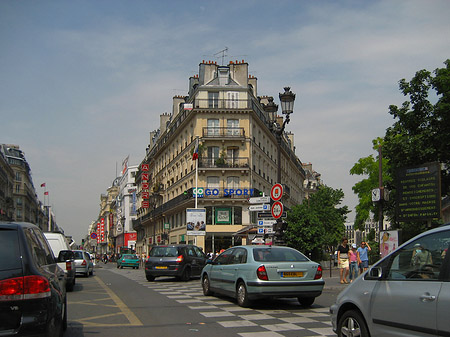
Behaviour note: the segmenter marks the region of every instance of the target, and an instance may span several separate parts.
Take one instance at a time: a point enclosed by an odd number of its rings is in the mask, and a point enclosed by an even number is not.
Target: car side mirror
[[[61,250],[59,253],[57,260],[57,262],[64,262],[74,260],[74,252],[70,250]]]
[[[365,277],[365,280],[377,280],[381,279],[382,275],[382,268],[380,267],[371,267]]]

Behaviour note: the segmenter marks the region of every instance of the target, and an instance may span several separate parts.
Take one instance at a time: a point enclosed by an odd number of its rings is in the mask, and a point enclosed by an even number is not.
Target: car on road
[[[148,258],[145,264],[145,274],[148,281],[154,281],[156,277],[167,276],[175,277],[183,281],[187,281],[191,279],[191,277],[199,277],[203,268],[206,264],[208,258],[204,252],[197,246],[188,244],[176,244],[172,245],[155,246],[150,250]]]
[[[75,269],[77,274],[81,274],[87,277],[90,275],[93,275],[94,265],[92,260],[90,256],[86,251],[78,250],[73,250],[75,258],[74,256]]]
[[[76,279],[76,273],[75,269],[74,256],[70,246],[64,234],[57,232],[44,232],[44,236],[45,236],[52,250],[55,257],[64,256],[64,259],[58,262],[58,265],[65,271],[67,281],[66,285],[67,291],[72,291],[75,285]]]
[[[337,296],[336,303],[330,307],[333,330],[340,336],[450,336],[450,252],[450,223],[423,233],[406,242],[370,268]]]
[[[35,225],[28,223],[0,222],[0,336],[43,336],[60,337],[67,326],[66,276],[63,270],[59,267],[51,249],[40,228]]]
[[[229,248],[204,267],[201,276],[201,281],[204,295],[222,294],[236,298],[239,305],[245,307],[251,305],[251,300],[264,297],[283,298],[296,297],[302,306],[311,306],[316,297],[321,295],[325,283],[322,277],[322,267],[317,263],[312,261],[300,252],[292,248],[281,246],[273,246],[249,245]]]
[[[120,257],[117,261],[117,268],[119,268],[123,269],[123,267],[131,267],[134,269],[139,269],[140,264],[140,260],[138,256],[135,254],[124,254],[120,256]]]

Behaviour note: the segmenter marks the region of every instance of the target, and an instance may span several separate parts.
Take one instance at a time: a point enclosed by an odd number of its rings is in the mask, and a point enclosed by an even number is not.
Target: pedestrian
[[[352,282],[352,281],[358,277],[358,270],[357,251],[357,245],[354,243],[353,243],[349,252],[349,264],[350,262],[349,271],[349,278],[351,284]]]
[[[359,268],[360,274],[367,270],[368,268],[368,261],[369,263],[368,252],[372,250],[371,249],[368,243],[364,241],[362,241],[360,246],[357,250],[357,257]]]
[[[340,282],[341,284],[348,283],[347,278],[349,271],[349,252],[348,239],[344,237],[342,241],[341,245],[339,245],[337,251],[338,257],[337,255],[338,261],[338,266],[340,269]]]

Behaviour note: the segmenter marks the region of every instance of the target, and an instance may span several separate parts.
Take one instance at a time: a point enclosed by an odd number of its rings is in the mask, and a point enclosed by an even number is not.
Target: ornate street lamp
[[[281,184],[281,149],[282,139],[285,127],[289,123],[290,119],[290,114],[293,113],[293,109],[295,98],[295,94],[290,91],[290,87],[284,87],[285,92],[278,94],[281,102],[282,114],[286,116],[281,126],[277,124],[276,125],[273,130],[276,136],[277,140],[277,182]],[[284,245],[283,234],[285,225],[281,219],[282,218],[278,218],[276,223],[274,226],[276,239],[275,244]]]

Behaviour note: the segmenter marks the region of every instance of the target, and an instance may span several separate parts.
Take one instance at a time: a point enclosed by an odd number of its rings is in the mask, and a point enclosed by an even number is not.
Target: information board
[[[436,162],[414,167],[397,169],[397,210],[396,208],[397,221],[428,220],[440,218],[441,213],[440,178],[440,167],[439,163]]]

